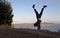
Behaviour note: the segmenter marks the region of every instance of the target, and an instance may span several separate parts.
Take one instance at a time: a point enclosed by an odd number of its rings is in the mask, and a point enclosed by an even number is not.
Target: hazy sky
[[[36,6],[37,11],[40,12],[40,11],[43,6],[43,5],[47,5],[47,9],[46,7],[45,9],[42,16],[42,22],[46,22],[55,23],[60,23],[60,0],[9,0],[11,3],[13,10],[14,17],[13,18],[13,23],[32,23],[36,22],[36,17],[34,11],[32,7],[33,4],[37,5]]]

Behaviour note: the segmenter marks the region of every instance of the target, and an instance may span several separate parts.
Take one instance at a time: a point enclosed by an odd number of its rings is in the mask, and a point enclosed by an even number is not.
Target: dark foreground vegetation
[[[53,32],[46,30],[42,30],[38,31],[40,30],[29,29],[19,28],[21,29],[9,28],[0,28],[0,38],[60,38],[60,32]]]

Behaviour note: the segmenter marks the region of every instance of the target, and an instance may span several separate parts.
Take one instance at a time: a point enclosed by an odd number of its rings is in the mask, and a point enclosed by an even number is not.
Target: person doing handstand
[[[34,24],[35,28],[37,25],[37,29],[40,30],[42,28],[40,27],[41,21],[41,17],[43,13],[44,8],[47,7],[45,4],[41,10],[40,14],[39,15],[36,9],[35,10],[35,5],[34,5],[32,6],[35,12],[37,20],[36,24],[35,22]]]

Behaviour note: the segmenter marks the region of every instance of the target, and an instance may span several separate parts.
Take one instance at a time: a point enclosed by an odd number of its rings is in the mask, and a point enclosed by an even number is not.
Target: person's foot
[[[32,8],[35,8],[35,4],[33,4]]]
[[[43,8],[47,7],[48,6],[44,5]]]

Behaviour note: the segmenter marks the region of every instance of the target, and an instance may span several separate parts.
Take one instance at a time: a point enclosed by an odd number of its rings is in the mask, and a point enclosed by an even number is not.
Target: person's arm
[[[42,15],[45,7],[46,7],[48,6],[43,6],[43,9],[42,7],[41,11],[39,15],[39,17],[40,19]]]

